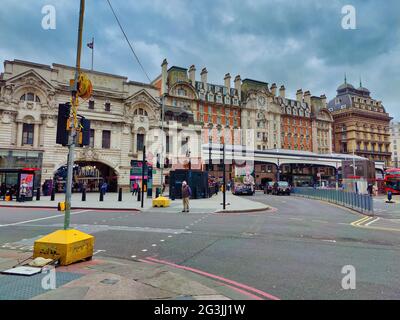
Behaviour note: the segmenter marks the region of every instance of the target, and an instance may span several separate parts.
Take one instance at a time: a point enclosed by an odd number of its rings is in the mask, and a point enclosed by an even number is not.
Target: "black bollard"
[[[41,197],[40,192],[40,188],[37,188],[36,196],[36,200],[39,201],[40,201],[40,195]]]
[[[83,188],[82,191],[82,201],[86,201],[86,188]]]
[[[100,196],[99,201],[102,202],[104,201],[104,195],[102,190],[100,190]]]
[[[137,201],[141,201],[141,190],[139,187],[138,190]]]
[[[52,188],[51,197],[51,201],[55,201],[55,187]]]
[[[118,201],[121,202],[122,200],[122,188],[119,188]]]
[[[176,198],[175,192],[175,188],[173,185],[171,188],[171,200],[173,200],[173,202]]]

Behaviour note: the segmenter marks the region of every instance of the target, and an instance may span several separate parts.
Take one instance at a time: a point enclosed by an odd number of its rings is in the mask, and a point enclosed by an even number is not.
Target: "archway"
[[[113,168],[101,162],[95,161],[75,161],[73,169],[73,183],[72,192],[81,192],[82,188],[85,187],[87,192],[98,192],[101,185],[106,182],[108,186],[108,192],[117,192],[118,186],[118,174]],[[56,188],[56,192],[65,192],[66,186],[67,166],[63,165],[54,173],[54,180]]]

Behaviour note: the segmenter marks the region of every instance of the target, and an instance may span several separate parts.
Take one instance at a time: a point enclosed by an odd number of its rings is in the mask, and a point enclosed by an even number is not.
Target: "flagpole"
[[[94,36],[92,39],[92,58],[91,69],[93,72],[93,68],[94,56]]]

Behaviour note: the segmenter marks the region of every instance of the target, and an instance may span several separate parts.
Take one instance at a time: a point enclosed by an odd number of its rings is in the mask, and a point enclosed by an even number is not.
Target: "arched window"
[[[38,96],[31,92],[29,92],[24,94],[20,97],[20,101],[27,101],[36,102],[40,103],[40,98]]]
[[[146,112],[144,109],[140,108],[138,110],[137,108],[134,112],[134,115],[141,115],[148,116],[147,110]]]

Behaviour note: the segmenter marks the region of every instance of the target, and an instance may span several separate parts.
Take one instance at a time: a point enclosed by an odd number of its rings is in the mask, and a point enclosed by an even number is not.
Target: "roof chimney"
[[[161,66],[162,68],[162,72],[161,95],[163,95],[167,93],[167,75],[168,63],[166,59],[165,58]]]
[[[280,96],[281,98],[285,98],[285,86],[283,85],[282,84],[279,90]]]
[[[238,93],[239,100],[241,100],[241,91],[242,83],[240,75],[237,75],[234,80],[235,89],[239,92]]]
[[[303,93],[302,89],[298,89],[300,90],[297,90],[296,95],[296,99],[298,102],[302,102],[303,94]]]
[[[324,94],[320,96],[320,98],[324,107],[328,106],[327,105],[327,98],[325,94]]]
[[[206,89],[207,91],[207,78],[208,72],[206,68],[203,68],[201,72],[201,82],[203,83],[205,91]]]
[[[308,91],[304,92],[304,94],[303,99],[304,97],[304,102],[308,104],[310,107],[311,103],[311,95],[310,91]]]
[[[195,74],[196,70],[195,65],[191,65],[193,66],[190,66],[189,71],[189,79],[192,85],[195,86]]]
[[[276,91],[277,87],[275,83],[273,83],[270,88],[271,92],[274,97],[276,96]]]
[[[230,94],[231,84],[231,75],[228,73],[227,73],[224,78],[225,84],[226,89],[227,87],[228,95]]]

